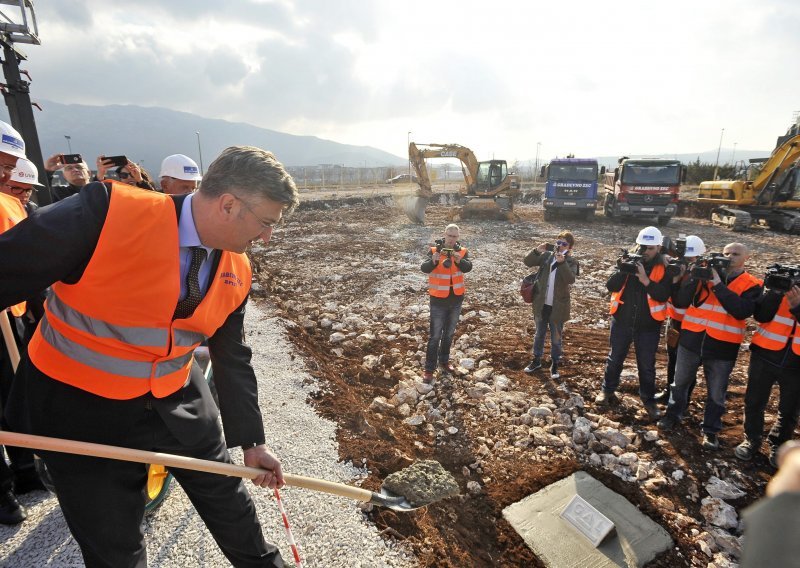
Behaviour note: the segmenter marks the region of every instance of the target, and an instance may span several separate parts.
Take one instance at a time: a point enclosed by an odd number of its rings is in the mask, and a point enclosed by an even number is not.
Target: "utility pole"
[[[715,164],[714,172],[712,178],[713,180],[717,180],[718,167],[722,141],[724,133],[725,128],[722,128],[721,132],[720,137],[717,155],[716,159]]]

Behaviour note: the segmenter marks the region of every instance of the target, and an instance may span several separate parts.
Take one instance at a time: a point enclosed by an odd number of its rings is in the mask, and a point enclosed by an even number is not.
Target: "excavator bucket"
[[[425,220],[425,210],[431,198],[414,195],[415,196],[408,196],[401,199],[400,204],[401,207],[411,221],[420,224],[424,224]]]

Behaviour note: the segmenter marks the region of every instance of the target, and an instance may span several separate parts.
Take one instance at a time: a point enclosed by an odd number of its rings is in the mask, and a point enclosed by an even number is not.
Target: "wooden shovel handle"
[[[9,312],[6,310],[0,310],[0,328],[2,329],[2,333],[12,366],[12,370],[15,372],[19,364],[20,356],[8,316]]]
[[[0,444],[35,449],[135,462],[147,464],[157,464],[170,467],[244,478],[253,479],[263,474],[266,470],[242,465],[231,464],[164,453],[132,449],[100,444],[4,431],[0,431]],[[368,503],[373,495],[371,491],[330,481],[284,473],[284,480],[287,485],[333,494]]]

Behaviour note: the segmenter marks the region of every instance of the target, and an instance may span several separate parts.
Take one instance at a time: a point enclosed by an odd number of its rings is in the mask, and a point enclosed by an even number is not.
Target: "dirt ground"
[[[461,239],[474,261],[454,346],[453,363],[465,358],[474,360],[474,370],[462,369],[452,378],[438,376],[432,392],[420,392],[404,410],[399,391],[419,377],[428,328],[427,278],[419,269],[427,246],[444,231],[449,210],[444,206],[429,205],[425,226],[411,224],[386,198],[308,201],[276,231],[269,248],[252,251],[260,294],[290,322],[290,339],[324,386],[314,398],[319,412],[337,422],[341,458],[367,467],[370,473],[363,486],[376,490],[387,475],[420,459],[436,459],[458,479],[463,495],[407,514],[375,508],[365,512],[388,537],[411,543],[424,566],[539,566],[543,565],[501,515],[505,507],[577,470],[585,470],[631,501],[671,534],[676,546],[649,565],[663,567],[706,565],[713,558],[720,566],[737,559],[739,527],[728,529],[734,544],[722,547],[701,512],[704,485],[711,475],[733,482],[747,495],[729,502],[739,512],[760,496],[773,471],[763,453],[748,464],[737,461],[732,452],[740,440],[748,354],[743,348],[733,374],[719,452],[701,450],[699,428],[706,388],[700,379],[684,424],[675,433],[653,439],[645,433],[655,430],[640,406],[633,353],[627,361],[621,386],[623,404],[606,412],[594,406],[608,350],[608,297],[604,285],[621,247],[630,247],[643,224],[614,224],[600,215],[589,221],[566,218],[544,223],[541,206],[529,203],[516,206],[517,221],[461,220]],[[554,382],[544,370],[530,377],[521,371],[530,359],[533,326],[530,309],[518,295],[519,280],[528,273],[521,260],[531,247],[554,238],[561,229],[571,229],[577,241],[574,253],[582,271],[573,289],[572,319],[565,328],[562,378]],[[597,442],[572,448],[558,423],[545,426],[554,442],[531,439],[528,408],[542,406],[568,410],[571,417],[585,416],[594,423],[628,430],[639,464],[650,464],[649,474],[637,477],[599,463]],[[668,235],[698,234],[714,252],[729,242],[742,241],[752,249],[751,271],[760,276],[768,263],[795,261],[797,237],[762,230],[736,235],[700,219],[675,218],[665,230]],[[473,393],[478,377],[491,373],[495,387],[491,397]],[[661,352],[658,362],[659,387],[665,384],[666,353]],[[775,408],[774,394],[766,424],[771,425]]]

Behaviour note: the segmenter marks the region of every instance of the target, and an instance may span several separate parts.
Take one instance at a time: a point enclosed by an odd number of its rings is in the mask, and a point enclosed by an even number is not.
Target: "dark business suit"
[[[23,360],[10,397],[8,421],[13,429],[23,432],[172,453],[229,462],[226,447],[264,443],[263,423],[258,405],[256,379],[250,363],[251,350],[243,342],[244,301],[208,341],[225,433],[224,440],[217,419],[218,411],[201,372],[195,366],[185,387],[161,400],[149,394],[129,401],[106,399],[57,381],[41,373],[27,357]],[[140,524],[144,503],[140,490],[147,474],[140,464],[43,452],[70,529],[81,546],[87,566],[124,566],[133,558],[135,567],[147,562]],[[11,260],[0,265],[0,306],[10,305],[59,280],[69,284],[78,283],[96,247],[108,210],[110,189],[96,182],[87,186],[77,195],[44,208],[0,237],[0,258]],[[284,566],[276,549],[264,542],[251,499],[240,479],[172,469],[228,559],[236,566]],[[178,216],[185,196],[174,197]]]

